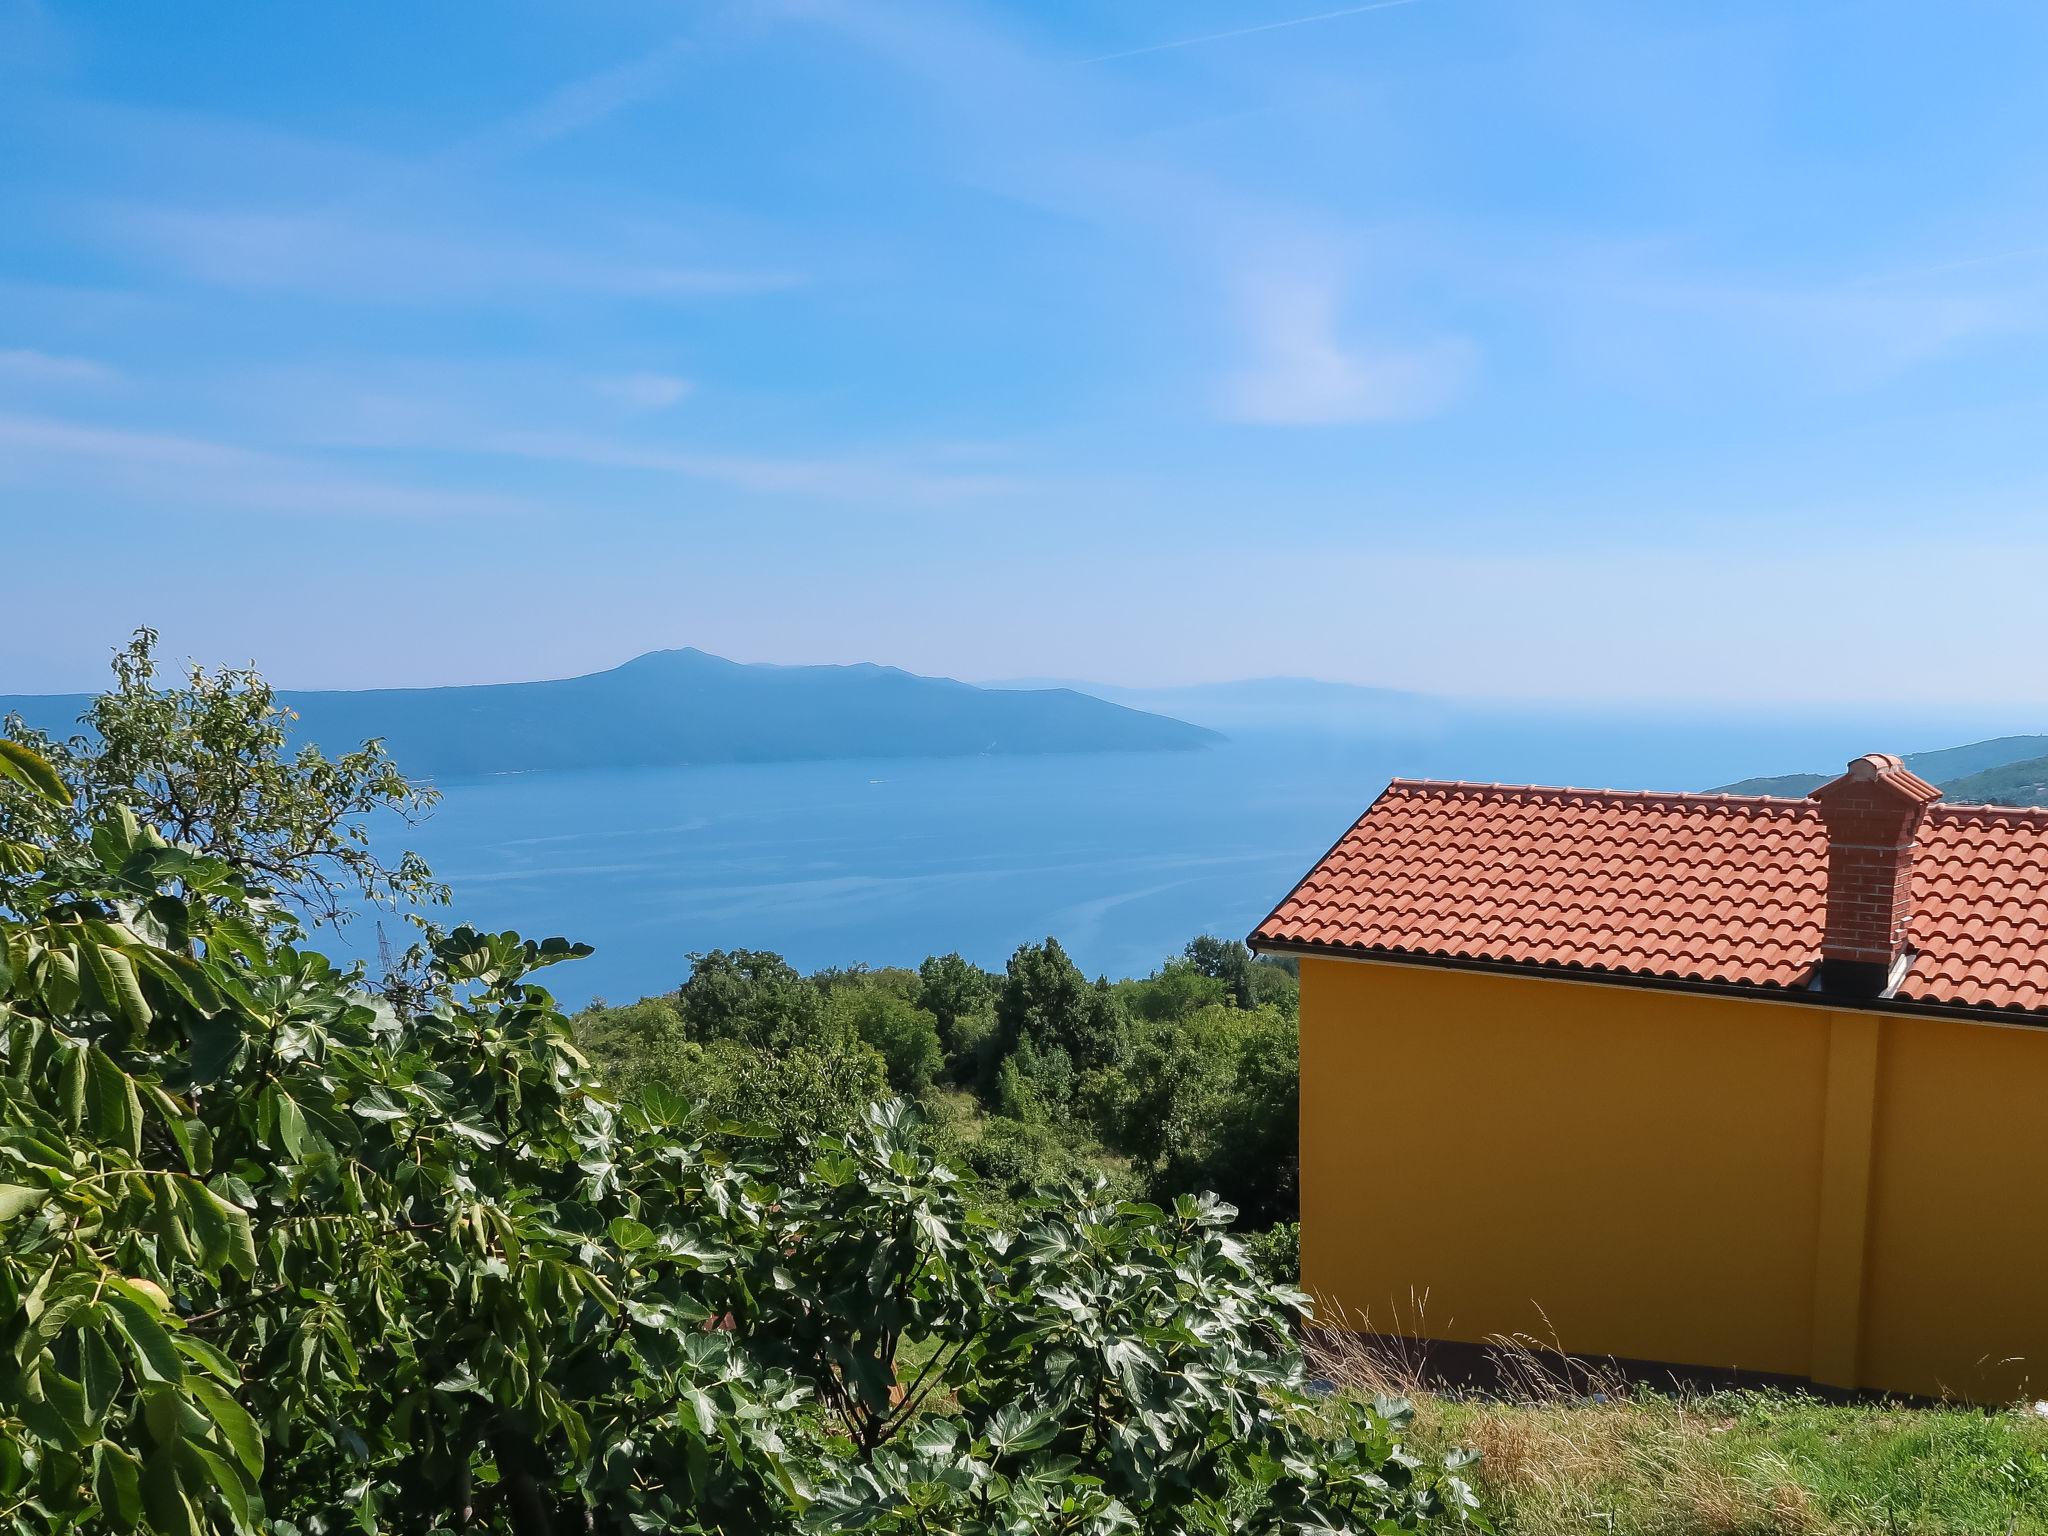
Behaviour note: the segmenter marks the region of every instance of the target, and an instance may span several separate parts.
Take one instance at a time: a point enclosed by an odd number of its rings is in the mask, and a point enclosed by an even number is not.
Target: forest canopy
[[[575,1017],[577,1039],[602,1074],[623,1088],[657,1084],[707,1107],[712,1115],[787,1134],[850,1128],[884,1092],[914,1099],[925,1113],[924,1144],[1013,1198],[1061,1177],[1094,1176],[1130,1198],[1160,1201],[1197,1190],[1213,1193],[1237,1209],[1240,1228],[1258,1233],[1296,1219],[1297,983],[1290,963],[1252,956],[1242,943],[1203,935],[1145,979],[1088,980],[1055,938],[1018,947],[1002,973],[983,970],[955,953],[928,957],[917,969],[837,969],[803,976],[772,952],[735,950],[690,955],[688,977],[675,991],[617,1007],[596,1002]]]

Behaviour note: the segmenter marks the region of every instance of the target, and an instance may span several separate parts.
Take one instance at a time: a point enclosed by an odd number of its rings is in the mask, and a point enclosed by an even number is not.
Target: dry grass
[[[1609,1370],[1563,1360],[1531,1339],[1496,1339],[1490,1353],[1501,1384],[1484,1392],[1434,1388],[1427,1352],[1412,1344],[1333,1333],[1313,1337],[1307,1345],[1314,1370],[1345,1394],[1406,1397],[1417,1409],[1411,1436],[1425,1450],[1467,1446],[1482,1453],[1472,1477],[1499,1528],[1510,1536],[1560,1536],[1588,1532],[1639,1536],[2048,1536],[2048,1423],[2031,1411],[1838,1403],[1786,1392],[1654,1392]]]

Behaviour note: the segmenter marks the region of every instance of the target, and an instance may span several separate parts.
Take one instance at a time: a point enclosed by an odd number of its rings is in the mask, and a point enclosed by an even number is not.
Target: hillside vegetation
[[[1977,803],[2016,806],[2048,806],[2048,755],[1984,770],[1941,785],[1946,799],[1959,804]]]
[[[568,679],[462,687],[281,693],[277,701],[298,715],[292,738],[337,752],[374,737],[411,773],[437,779],[547,769],[583,769],[832,758],[880,758],[1197,749],[1223,739],[1204,728],[1064,690],[1016,691],[988,689],[878,666],[781,666],[740,664],[693,649],[649,653],[608,671]],[[48,737],[67,737],[92,700],[83,696],[0,697],[0,717],[14,712]]]
[[[602,1074],[622,1088],[656,1085],[702,1103],[720,1120],[753,1122],[787,1133],[840,1133],[858,1124],[868,1102],[895,1093],[924,1108],[923,1143],[949,1164],[979,1176],[998,1199],[1015,1200],[1059,1179],[1098,1177],[1117,1195],[1157,1202],[1191,1190],[1212,1191],[1236,1209],[1239,1228],[1281,1248],[1279,1276],[1291,1280],[1291,1224],[1297,1213],[1298,987],[1290,965],[1253,958],[1242,943],[1204,936],[1145,979],[1089,982],[1054,938],[1019,947],[1002,973],[985,972],[955,954],[928,957],[918,969],[834,970],[803,977],[772,952],[737,951],[692,955],[689,975],[677,990],[616,1008],[597,1002],[575,1017],[577,1039]]]
[[[1904,755],[1906,767],[1941,789],[1951,804],[2039,805],[2048,799],[2048,736],[2017,736]],[[1794,774],[1746,779],[1723,785],[1710,792],[1800,798],[1836,776],[1832,774]]]

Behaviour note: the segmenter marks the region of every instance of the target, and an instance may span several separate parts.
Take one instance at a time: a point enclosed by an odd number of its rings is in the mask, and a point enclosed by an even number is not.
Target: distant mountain
[[[692,648],[648,653],[611,670],[567,679],[459,687],[282,693],[280,700],[300,714],[299,734],[332,752],[380,736],[404,770],[425,777],[461,777],[519,771],[866,757],[892,758],[1197,749],[1223,740],[1211,730],[1063,689],[1002,691],[876,665],[788,666],[737,663]],[[0,714],[16,712],[41,730],[70,735],[88,698],[73,695],[0,697]]]
[[[1956,747],[1905,754],[1902,760],[1913,772],[1941,788],[1945,799],[1958,804],[2037,805],[2048,795],[2048,736],[2029,735],[1998,738]],[[1832,774],[1797,774],[1744,779],[1718,788],[1717,793],[1801,797],[1836,776]]]
[[[1294,677],[1273,677],[1166,687],[1131,687],[1065,679],[1006,679],[984,685],[996,689],[1066,688],[1127,707],[1163,714],[1234,735],[1263,732],[1312,733],[1359,737],[1407,738],[1439,732],[1453,719],[1454,708],[1448,701],[1404,691]]]

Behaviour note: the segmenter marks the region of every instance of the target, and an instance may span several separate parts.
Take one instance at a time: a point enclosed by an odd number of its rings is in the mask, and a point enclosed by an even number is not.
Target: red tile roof
[[[1396,780],[1252,935],[1252,943],[1343,953],[1510,963],[1644,978],[1805,989],[1818,959],[1825,923],[1827,834],[1815,802],[1771,797],[1641,793]],[[1909,944],[1917,952],[1894,995],[1910,1002],[2048,1012],[2048,811],[1934,804],[1921,823]]]

